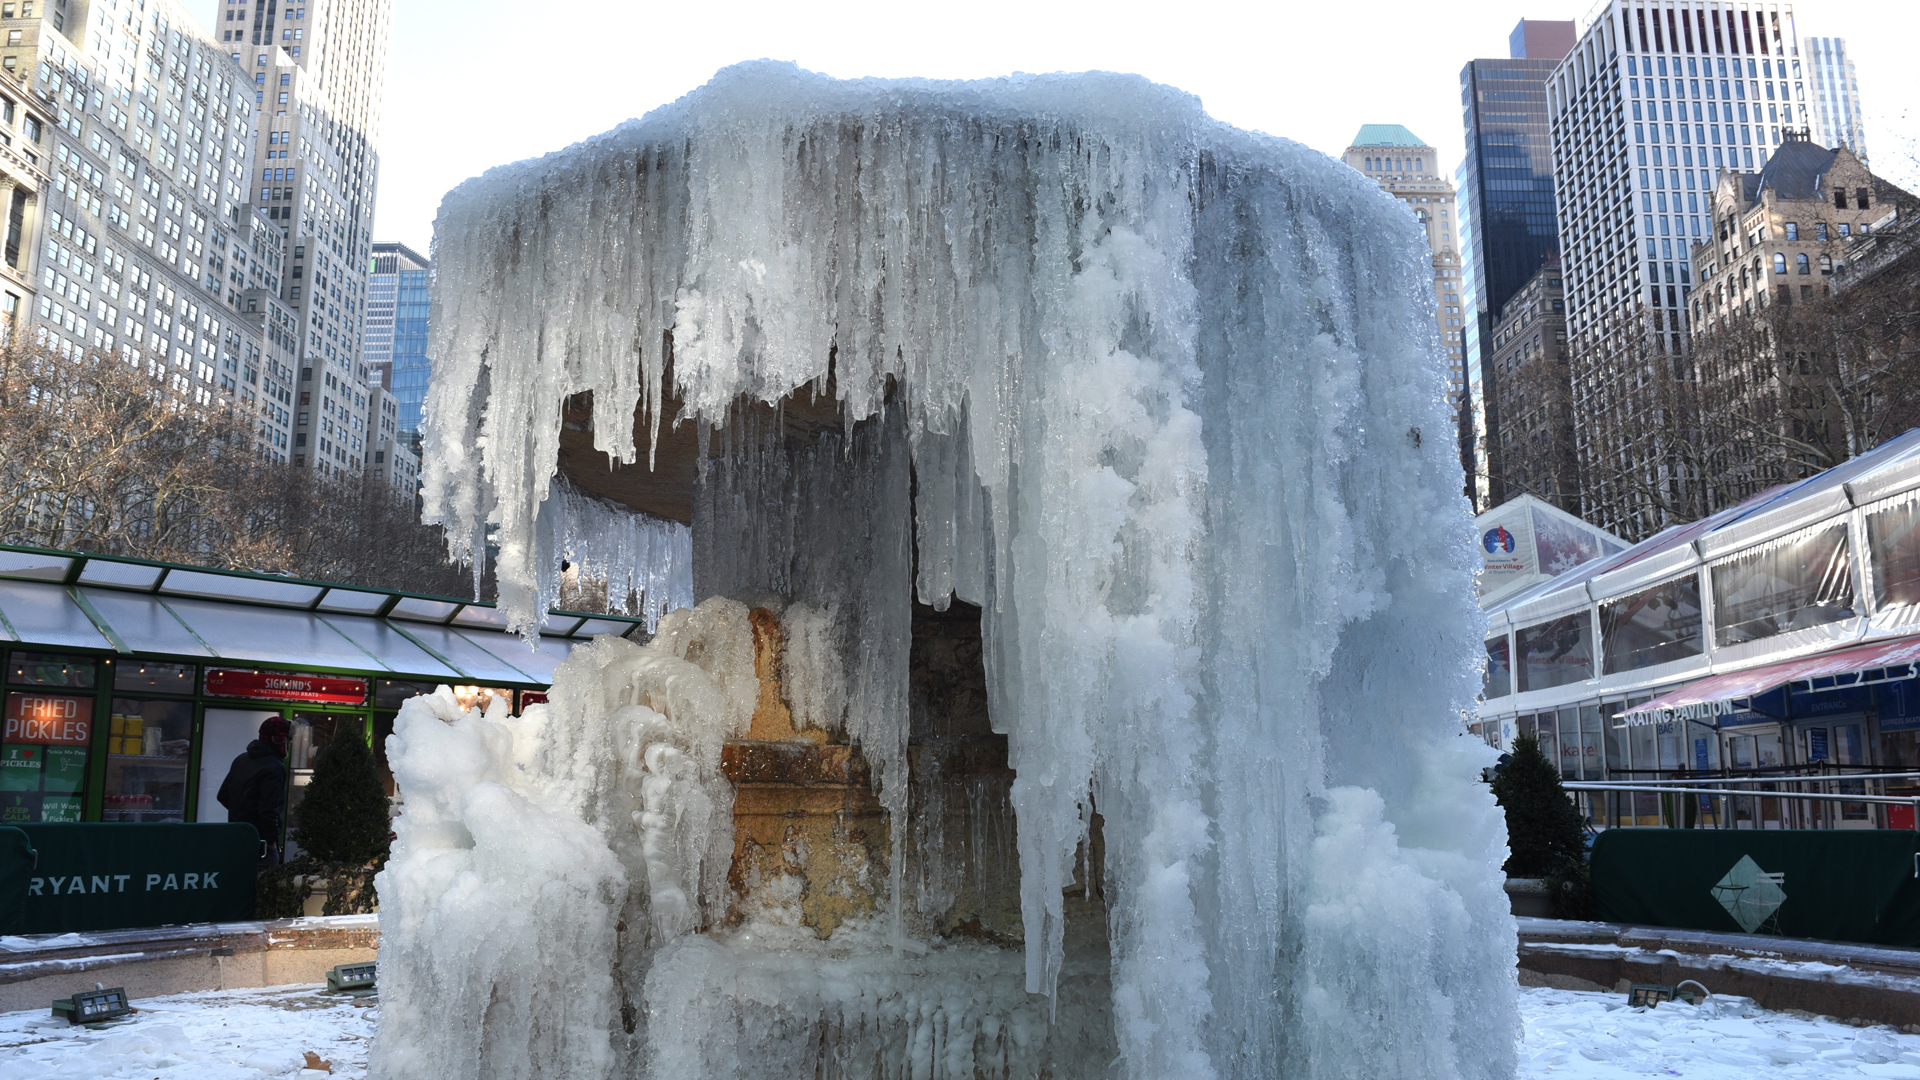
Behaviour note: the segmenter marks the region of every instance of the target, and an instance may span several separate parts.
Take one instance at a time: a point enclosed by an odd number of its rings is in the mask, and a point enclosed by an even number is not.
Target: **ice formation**
[[[633,462],[633,425],[696,424],[701,448],[692,545],[696,595],[804,605],[805,651],[829,668],[803,690],[810,723],[839,725],[863,748],[891,822],[890,923],[852,934],[778,1026],[794,1039],[846,1039],[867,1065],[822,1075],[899,1076],[1038,1074],[1108,1075],[1075,1028],[1027,1056],[992,1058],[986,1033],[1013,1030],[1023,994],[1082,995],[1068,912],[1101,820],[1110,978],[1103,1033],[1123,1077],[1506,1077],[1515,1066],[1514,931],[1499,876],[1505,833],[1459,719],[1478,688],[1481,620],[1422,237],[1402,207],[1357,173],[1300,146],[1212,122],[1192,97],[1124,75],[1021,77],[973,83],[833,80],[761,62],[729,69],[685,99],[564,152],[494,170],[449,194],[435,227],[434,382],[427,405],[426,512],[473,543],[497,526],[502,607],[530,626],[547,570],[539,543],[565,399],[591,390],[598,449]],[[404,829],[389,879],[384,1019],[373,1071],[397,1079],[481,1063],[484,1076],[747,1075],[723,1043],[751,1026],[755,978],[801,978],[779,952],[635,920],[662,896],[626,808],[676,821],[678,790],[705,837],[728,797],[700,748],[736,729],[720,704],[663,711],[687,778],[648,798],[649,763],[610,715],[647,698],[608,644],[562,665],[551,711],[517,721],[460,718],[442,735],[416,709],[396,731]],[[980,607],[992,725],[1008,739],[1025,945],[1017,987],[969,990],[992,967],[957,945],[916,946],[904,910],[908,649],[914,597],[941,610],[955,598]],[[966,1045],[939,1062],[885,1049],[933,1031],[872,1017],[944,1008]],[[790,395],[834,398],[844,427],[795,443],[768,404]],[[919,964],[933,998],[862,999],[863,964],[874,987]],[[414,995],[450,1003],[458,1023],[437,1023],[392,1003]],[[669,860],[709,928],[725,907]],[[464,773],[414,750],[414,740],[457,742]],[[709,697],[735,697],[713,670]]]
[[[691,530],[684,524],[614,506],[581,492],[557,476],[553,481],[539,520],[531,558],[525,564],[532,578],[520,577],[512,584],[502,582],[501,601],[514,607],[520,621],[529,627],[527,592],[537,598],[530,611],[541,613],[559,604],[561,558],[578,567],[583,577],[606,582],[609,611],[643,617],[650,632],[666,612],[694,604]]]

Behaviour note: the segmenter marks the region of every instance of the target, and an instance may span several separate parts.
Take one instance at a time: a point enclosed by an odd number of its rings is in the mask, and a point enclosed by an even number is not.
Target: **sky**
[[[375,239],[398,240],[427,254],[437,205],[447,190],[493,166],[555,151],[682,96],[731,63],[760,58],[784,59],[836,77],[982,78],[1010,73],[1100,69],[1137,73],[1195,94],[1213,117],[1339,155],[1363,123],[1400,123],[1437,148],[1450,176],[1462,153],[1458,75],[1467,59],[1506,56],[1508,35],[1521,17],[1584,21],[1593,4],[1480,2],[1446,5],[1379,0],[1367,2],[1070,3],[1057,0],[978,0],[940,4],[836,0],[676,4],[610,0],[397,0],[385,105]],[[1911,43],[1920,39],[1920,2],[1811,0],[1796,5],[1802,35],[1844,36],[1857,67],[1875,171],[1920,191],[1920,81],[1913,77]],[[186,0],[211,27],[225,0]]]

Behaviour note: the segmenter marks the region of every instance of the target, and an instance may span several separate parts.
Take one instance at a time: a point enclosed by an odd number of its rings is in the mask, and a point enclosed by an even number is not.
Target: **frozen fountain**
[[[1297,145],[1212,122],[1192,97],[1127,76],[1045,76],[966,83],[839,81],[764,62],[730,68],[687,98],[561,153],[496,169],[450,193],[437,220],[426,512],[474,548],[493,530],[503,610],[532,634],[560,555],[615,566],[595,538],[612,533],[681,564],[690,523],[693,606],[664,616],[650,644],[601,639],[560,665],[549,706],[479,716],[440,698],[410,702],[388,748],[404,801],[393,862],[381,878],[383,1009],[373,1076],[898,1078],[1509,1077],[1515,1065],[1514,934],[1499,876],[1505,833],[1459,719],[1477,690],[1481,624],[1422,239],[1407,211],[1359,174]],[[646,514],[640,529],[581,524],[587,506]],[[683,566],[642,579],[657,593]]]

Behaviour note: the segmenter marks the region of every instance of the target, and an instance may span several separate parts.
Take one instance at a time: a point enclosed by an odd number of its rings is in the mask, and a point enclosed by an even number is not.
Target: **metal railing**
[[[1780,774],[1734,776],[1702,776],[1665,779],[1634,779],[1624,782],[1633,785],[1659,785],[1664,790],[1674,785],[1720,784],[1841,783],[1859,783],[1900,779],[1920,780],[1920,772],[1870,772],[1848,773],[1826,772],[1794,775]],[[1562,785],[1570,790],[1608,784],[1601,781],[1567,781]]]
[[[1738,828],[1738,815],[1732,800],[1800,800],[1805,802],[1906,807],[1914,817],[1909,827],[1920,831],[1920,795],[1892,795],[1868,793],[1864,788],[1867,780],[1920,779],[1920,773],[1885,773],[1847,777],[1770,777],[1651,781],[1628,783],[1568,781],[1562,785],[1566,791],[1708,797],[1716,802],[1708,828]],[[1785,783],[1860,784],[1860,791],[1744,790],[1705,784]],[[1666,823],[1689,817],[1688,805],[1661,800],[1658,816]],[[1756,813],[1750,813],[1747,819],[1759,828],[1763,819]]]

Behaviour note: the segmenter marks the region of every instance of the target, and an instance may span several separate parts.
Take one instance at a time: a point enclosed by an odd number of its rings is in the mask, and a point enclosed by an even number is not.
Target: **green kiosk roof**
[[[645,622],[637,617],[552,610],[537,647],[505,629],[504,616],[490,603],[47,549],[0,546],[0,641],[52,648],[79,648],[274,667],[351,671],[397,678],[492,685],[549,685],[554,668],[574,646],[599,635],[645,638]]]

